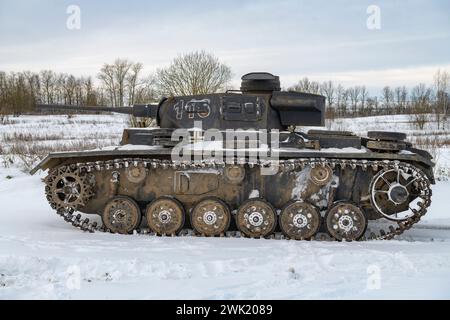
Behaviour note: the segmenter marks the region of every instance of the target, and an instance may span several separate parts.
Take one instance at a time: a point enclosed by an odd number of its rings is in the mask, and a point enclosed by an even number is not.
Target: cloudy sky
[[[233,69],[235,85],[242,74],[252,71],[268,71],[281,76],[283,86],[289,86],[305,75],[319,81],[331,79],[347,85],[364,84],[374,91],[386,84],[394,86],[401,84],[411,86],[419,82],[431,83],[433,74],[439,68],[450,69],[450,1],[442,0],[367,1],[363,0],[318,1],[285,0],[271,1],[255,0],[199,1],[163,0],[94,1],[82,0],[0,0],[0,70],[13,71],[50,69],[82,75],[96,75],[103,62],[111,62],[117,57],[124,57],[143,63],[148,73],[166,65],[179,53],[202,49],[215,54]],[[67,7],[76,4],[81,12],[80,29],[71,30],[67,28]],[[369,17],[367,10],[373,4],[380,8],[380,29],[369,29],[366,24]]]

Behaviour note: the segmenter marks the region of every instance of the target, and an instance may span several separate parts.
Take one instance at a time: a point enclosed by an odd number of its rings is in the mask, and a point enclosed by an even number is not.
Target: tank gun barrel
[[[143,105],[142,104],[138,105],[117,107],[97,106],[82,106],[59,104],[36,104],[36,110],[54,110],[79,111],[104,112],[111,112],[115,113],[128,114],[132,115],[136,117],[141,117],[156,118],[158,110],[158,105],[149,104]]]

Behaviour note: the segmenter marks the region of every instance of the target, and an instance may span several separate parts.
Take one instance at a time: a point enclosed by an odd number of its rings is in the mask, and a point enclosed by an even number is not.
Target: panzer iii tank
[[[350,132],[321,130],[297,131],[297,127],[324,126],[325,97],[313,94],[281,91],[279,77],[266,73],[251,73],[243,76],[240,90],[223,93],[163,98],[157,105],[139,105],[118,108],[39,105],[39,109],[59,109],[118,112],[156,119],[158,127],[125,129],[120,146],[80,152],[51,153],[31,171],[49,170],[45,182],[45,193],[51,207],[67,221],[84,230],[127,234],[135,232],[160,235],[241,236],[256,238],[321,239],[350,241],[372,239],[390,239],[410,228],[422,218],[431,202],[431,186],[434,182],[432,157],[425,151],[414,148],[403,133],[376,131],[368,132],[364,138]],[[77,212],[101,216],[102,223],[92,222]]]

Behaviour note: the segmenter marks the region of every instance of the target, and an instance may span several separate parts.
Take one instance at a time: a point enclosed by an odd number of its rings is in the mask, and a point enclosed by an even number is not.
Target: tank
[[[403,133],[372,131],[361,137],[350,132],[312,129],[304,133],[297,128],[325,126],[325,98],[321,95],[281,91],[279,77],[262,71],[243,75],[241,89],[222,93],[188,96],[174,96],[161,99],[159,103],[116,108],[102,107],[81,107],[61,105],[37,105],[40,110],[103,111],[124,113],[140,117],[156,119],[157,127],[124,129],[121,145],[101,149],[76,152],[51,153],[32,170],[32,175],[39,170],[49,171],[45,181],[45,195],[51,207],[69,223],[85,231],[100,231],[125,234],[146,233],[163,236],[194,235],[211,237],[230,236],[277,239],[358,241],[373,239],[390,239],[402,233],[420,220],[431,203],[431,186],[434,182],[432,158],[428,152],[414,148]],[[102,223],[93,221],[80,213],[100,216]]]

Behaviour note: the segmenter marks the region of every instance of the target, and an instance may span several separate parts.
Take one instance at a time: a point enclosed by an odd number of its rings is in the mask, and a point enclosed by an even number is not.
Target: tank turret
[[[139,117],[147,117],[156,118],[158,127],[170,129],[189,128],[195,127],[195,121],[202,121],[202,129],[216,129],[220,130],[233,129],[274,129],[285,130],[290,126],[324,126],[325,96],[295,92],[280,92],[280,82],[278,77],[268,73],[250,73],[243,76],[240,92],[230,91],[223,93],[199,95],[170,97],[161,99],[159,104],[136,105],[129,107],[82,107],[66,105],[37,105],[38,109],[45,110],[97,111],[112,112],[129,114]]]

